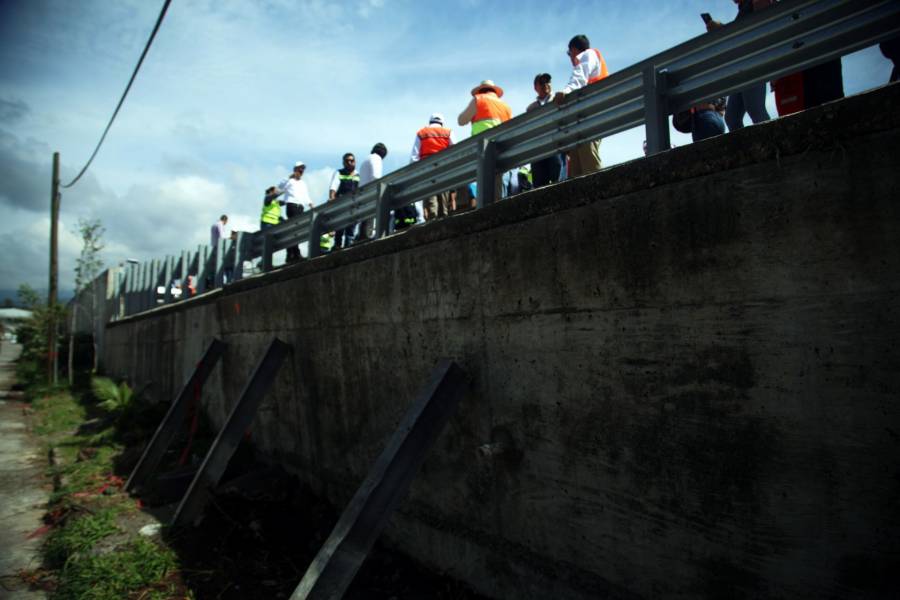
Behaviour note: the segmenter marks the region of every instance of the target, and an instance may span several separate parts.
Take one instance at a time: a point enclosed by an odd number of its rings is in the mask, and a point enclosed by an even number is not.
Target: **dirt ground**
[[[0,353],[0,598],[15,600],[34,600],[47,598],[45,592],[38,590],[28,590],[26,584],[17,576],[19,572],[37,567],[41,561],[39,554],[42,537],[39,533],[50,486],[43,473],[48,460],[40,452],[38,443],[29,433],[28,406],[21,401],[21,393],[15,390],[15,360],[20,352],[20,346],[4,341]]]

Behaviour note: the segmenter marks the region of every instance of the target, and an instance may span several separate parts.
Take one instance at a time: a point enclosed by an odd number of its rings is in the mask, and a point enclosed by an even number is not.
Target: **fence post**
[[[497,200],[496,195],[496,171],[497,143],[485,136],[479,140],[479,152],[477,174],[477,208],[482,208],[491,204]]]
[[[669,111],[667,93],[667,70],[658,71],[654,65],[648,65],[645,69],[643,75],[646,137],[647,143],[647,154],[652,155],[670,149],[670,140],[668,119]]]
[[[392,187],[388,184],[383,182],[378,182],[377,192],[376,209],[375,239],[388,235],[390,228],[390,223]]]

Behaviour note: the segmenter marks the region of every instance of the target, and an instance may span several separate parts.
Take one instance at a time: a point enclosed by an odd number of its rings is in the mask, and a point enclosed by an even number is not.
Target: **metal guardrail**
[[[319,256],[318,237],[324,232],[338,230],[364,220],[375,219],[376,238],[387,234],[390,212],[424,197],[478,181],[478,209],[494,202],[494,179],[497,174],[595,139],[602,138],[642,125],[646,127],[648,154],[670,148],[668,115],[710,98],[728,95],[755,83],[770,80],[820,64],[900,35],[900,3],[896,0],[783,0],[774,6],[700,36],[647,59],[571,94],[561,108],[552,104],[524,114],[418,162],[406,166],[361,188],[356,194],[343,197],[277,226],[250,234],[239,234],[235,242],[224,240],[217,247],[201,246],[196,251],[128,267],[119,282],[120,316],[133,314],[173,300],[172,281],[195,275],[197,293],[243,278],[243,261],[261,258],[263,271],[272,269],[272,253],[307,241],[309,258]],[[165,290],[160,299],[156,290],[162,286]]]

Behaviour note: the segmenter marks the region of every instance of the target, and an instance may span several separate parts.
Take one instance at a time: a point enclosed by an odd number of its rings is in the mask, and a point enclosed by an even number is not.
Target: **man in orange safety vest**
[[[588,38],[584,35],[576,35],[569,41],[567,53],[570,59],[573,69],[569,82],[561,91],[556,93],[554,100],[557,105],[562,105],[565,101],[567,95],[576,90],[601,80],[608,76],[608,70],[604,59],[599,51],[591,47]],[[568,151],[568,175],[572,177],[586,174],[601,170],[601,161],[599,153],[600,140],[595,140],[576,146]]]
[[[433,113],[429,119],[429,124],[417,132],[410,158],[410,162],[416,162],[427,157],[438,153],[448,148],[454,143],[452,131],[443,124],[444,119],[442,113]],[[437,218],[448,216],[455,208],[455,192],[446,191],[429,197],[423,201],[423,215],[426,221]]]

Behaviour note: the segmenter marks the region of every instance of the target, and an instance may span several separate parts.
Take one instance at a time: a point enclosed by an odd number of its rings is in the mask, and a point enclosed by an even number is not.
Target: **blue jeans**
[[[771,119],[765,106],[766,92],[766,82],[761,82],[729,96],[726,109],[725,119],[729,132],[742,128],[745,114],[749,114],[753,123],[759,123]]]
[[[706,110],[693,113],[692,118],[692,138],[694,142],[720,135],[725,133],[725,122],[723,118],[717,111],[711,110]]]

